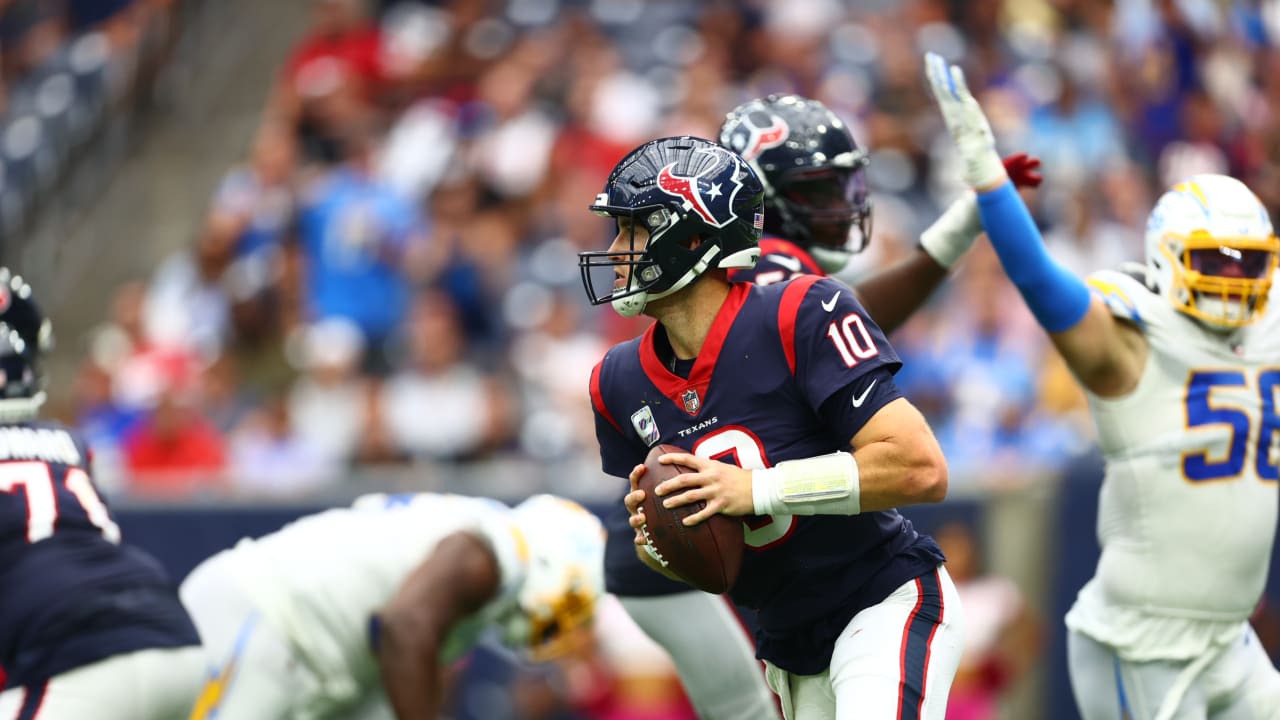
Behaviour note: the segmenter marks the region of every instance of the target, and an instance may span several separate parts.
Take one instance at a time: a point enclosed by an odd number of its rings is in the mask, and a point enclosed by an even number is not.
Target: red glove
[[[1009,177],[1018,188],[1026,187],[1035,188],[1042,184],[1043,178],[1039,171],[1041,163],[1039,158],[1023,153],[1016,153],[1003,158],[1002,162]]]

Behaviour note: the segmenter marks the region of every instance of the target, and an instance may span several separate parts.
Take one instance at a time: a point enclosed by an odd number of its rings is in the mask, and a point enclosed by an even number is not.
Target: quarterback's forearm
[[[853,455],[860,469],[861,477],[862,512],[879,511],[906,505],[939,502],[945,498],[948,481],[946,462],[931,435],[925,438],[914,433],[905,437],[895,437],[871,443],[857,450]]]
[[[850,445],[855,448],[854,456],[862,475],[862,512],[888,509],[904,505],[942,501],[946,494],[948,478],[945,458],[925,418],[907,399],[899,397],[881,407],[851,439]]]

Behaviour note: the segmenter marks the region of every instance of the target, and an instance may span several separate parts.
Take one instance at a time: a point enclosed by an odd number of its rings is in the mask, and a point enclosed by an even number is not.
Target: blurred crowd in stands
[[[612,228],[586,210],[614,163],[632,146],[655,136],[685,133],[713,138],[727,109],[772,91],[818,97],[844,117],[872,157],[869,173],[875,205],[874,243],[843,275],[850,280],[903,253],[960,189],[954,155],[921,77],[921,54],[928,49],[962,61],[1006,152],[1025,150],[1044,159],[1045,186],[1031,198],[1054,254],[1081,273],[1141,258],[1144,218],[1160,188],[1192,172],[1228,172],[1245,180],[1270,204],[1280,203],[1280,3],[1195,0],[1007,0],[1003,2],[784,0],[515,0],[364,3],[360,0],[313,0],[310,26],[278,73],[255,139],[243,158],[232,158],[203,218],[193,219],[187,247],[110,298],[63,414],[89,433],[105,485],[167,495],[202,490],[291,495],[341,483],[350,467],[522,457],[548,465],[597,455],[586,388],[590,369],[608,345],[640,332],[644,325],[586,305],[574,254],[606,247]],[[945,447],[956,483],[1011,483],[1030,468],[1056,467],[1091,443],[1082,397],[1035,327],[983,240],[928,309],[892,339],[906,361],[899,384],[930,417]],[[12,2],[0,4],[6,82],[45,42],[43,29],[8,40],[24,9],[60,8],[59,29],[83,22],[79,8],[165,6],[165,2]]]
[[[197,5],[204,0],[0,0],[0,254],[16,255],[21,246],[15,242],[31,230],[35,214],[56,199],[61,207],[87,190],[83,185],[102,185],[106,181],[67,183],[72,168],[93,158],[101,165],[106,148],[115,148],[120,143],[102,140],[121,128],[121,121],[139,99],[137,89],[151,81],[177,38],[176,16],[183,9]]]

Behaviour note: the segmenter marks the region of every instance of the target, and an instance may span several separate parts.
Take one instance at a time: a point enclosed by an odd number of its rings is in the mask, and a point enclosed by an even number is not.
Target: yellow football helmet
[[[1266,208],[1242,182],[1228,176],[1205,174],[1192,177],[1174,186],[1161,197],[1147,220],[1146,249],[1149,281],[1179,310],[1213,328],[1227,330],[1244,326],[1259,318],[1265,310],[1280,247]]]
[[[563,654],[567,648],[570,632],[587,625],[593,620],[597,601],[604,590],[603,567],[605,532],[600,520],[577,503],[551,495],[535,495],[514,508],[515,523],[527,550],[526,570],[517,597],[518,606],[503,624],[504,644],[518,650],[526,650],[534,660],[544,660]]]

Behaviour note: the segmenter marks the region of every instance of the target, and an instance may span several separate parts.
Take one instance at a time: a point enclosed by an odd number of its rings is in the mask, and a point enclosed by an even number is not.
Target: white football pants
[[[338,717],[362,720],[390,720],[393,716],[380,687],[371,689],[369,698],[358,708],[333,708],[321,695],[321,683],[304,663],[299,661],[286,635],[267,623],[240,587],[232,570],[233,558],[223,554],[203,563],[181,584],[180,595],[203,640],[204,652],[201,678],[205,685],[190,715],[191,720],[309,720],[313,718]]]
[[[111,657],[58,675],[40,687],[16,688],[0,693],[0,720],[179,720],[185,720],[199,691],[203,676],[203,653],[197,645],[183,648],[148,649]]]
[[[1068,655],[1071,684],[1078,709],[1084,720],[1110,720],[1121,717],[1137,720],[1275,720],[1280,718],[1280,674],[1273,666],[1252,628],[1246,625],[1239,639],[1230,646],[1199,660],[1132,662],[1120,659],[1113,648],[1075,631],[1068,633]]]
[[[754,656],[753,644],[725,598],[695,590],[666,596],[618,598],[629,615],[645,633],[669,653],[690,700],[702,720],[778,720],[777,706],[765,683],[763,668]]]
[[[766,663],[769,686],[781,697],[785,720],[943,720],[950,688],[963,650],[963,615],[958,594],[944,567],[940,566],[936,571],[902,585],[883,601],[856,614],[837,640],[828,670],[820,675],[800,676]]]

